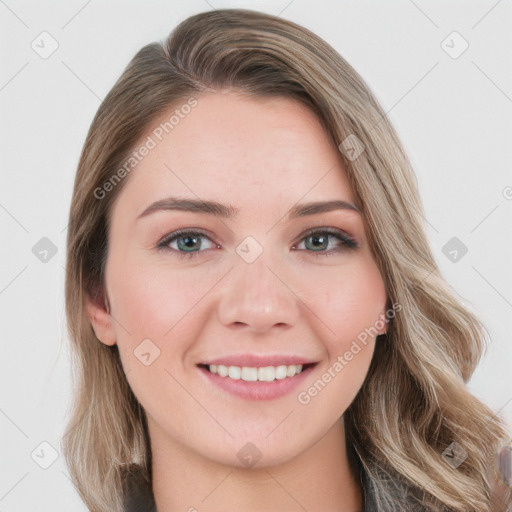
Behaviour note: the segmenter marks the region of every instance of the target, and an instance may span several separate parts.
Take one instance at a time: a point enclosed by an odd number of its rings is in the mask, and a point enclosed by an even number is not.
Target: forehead
[[[301,199],[314,200],[338,198],[354,202],[355,198],[345,173],[339,152],[332,143],[315,114],[305,106],[297,101],[281,97],[269,98],[249,97],[233,92],[196,94],[194,107],[183,108],[192,103],[186,98],[172,106],[153,121],[135,149],[145,146],[150,148],[132,170],[118,202],[129,201],[135,211],[139,212],[150,202],[173,194],[204,199],[213,198],[245,208],[243,202],[252,201],[252,206],[281,202],[290,206]]]

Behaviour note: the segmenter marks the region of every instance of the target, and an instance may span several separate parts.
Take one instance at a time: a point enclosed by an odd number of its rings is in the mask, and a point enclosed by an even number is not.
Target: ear
[[[112,318],[109,311],[108,302],[99,286],[93,298],[88,294],[86,295],[85,304],[88,319],[92,326],[98,340],[105,344],[105,345],[112,346],[116,344],[116,338]]]

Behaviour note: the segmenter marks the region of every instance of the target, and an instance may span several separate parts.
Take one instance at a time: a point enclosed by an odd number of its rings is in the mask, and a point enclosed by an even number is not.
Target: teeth
[[[282,379],[286,378],[287,374],[287,367],[286,365],[282,365],[275,368],[275,379],[281,380]],[[298,371],[294,372],[297,373],[297,372]]]
[[[286,367],[286,376],[289,377],[293,377],[297,372],[293,365]]]
[[[228,368],[228,374],[229,378],[237,380],[240,380],[241,376],[241,367],[231,366]]]
[[[258,375],[258,370],[257,368],[247,367],[242,367],[241,374],[241,379],[247,381],[254,381],[258,380],[259,374]]]
[[[222,377],[228,377],[235,380],[242,380],[250,382],[258,381],[265,382],[271,382],[275,380],[281,380],[288,377],[292,377],[302,372],[303,366],[301,365],[286,365],[262,367],[245,367],[218,365],[209,365],[208,368],[211,373],[215,373]]]

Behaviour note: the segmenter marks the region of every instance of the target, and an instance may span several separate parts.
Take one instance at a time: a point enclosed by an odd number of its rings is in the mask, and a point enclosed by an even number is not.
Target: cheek
[[[138,337],[142,336],[162,340],[172,337],[177,330],[181,330],[181,324],[186,322],[187,318],[193,311],[194,307],[207,292],[211,284],[201,272],[181,272],[177,270],[173,271],[160,262],[150,266],[139,262],[135,261],[126,261],[124,265],[125,273],[120,266],[112,276],[112,294],[114,298],[113,313],[121,323],[124,319],[128,331],[136,333]]]
[[[310,289],[322,289],[328,290],[310,297],[316,315],[320,318],[322,326],[317,334],[322,340],[327,356],[313,378],[304,385],[297,395],[298,402],[308,408],[310,414],[325,424],[329,424],[339,418],[352,402],[359,391],[366,377],[374,352],[376,331],[382,326],[378,321],[385,308],[387,297],[383,280],[373,260],[362,259],[354,262],[324,276],[317,273],[315,277],[315,288],[309,282],[304,285]]]
[[[361,334],[368,331],[373,332],[383,326],[379,320],[381,314],[385,312],[387,297],[385,286],[379,271],[374,262],[368,258],[360,258],[347,265],[323,275],[314,275],[315,285],[307,284],[307,289],[325,290],[317,294],[311,299],[317,315],[328,328],[327,332],[326,341],[330,352],[334,351],[338,353],[346,350],[347,345]]]
[[[209,279],[200,272],[185,272],[177,270],[170,270],[169,265],[163,266],[160,262],[152,265],[138,263],[135,259],[126,258],[110,275],[112,302],[112,313],[115,320],[115,327],[118,347],[124,371],[131,388],[141,403],[149,410],[159,409],[164,416],[172,417],[176,413],[168,405],[184,399],[183,392],[177,383],[187,378],[184,369],[184,363],[190,348],[200,336],[201,330],[204,326],[198,317],[201,313],[201,301],[215,281],[215,277]]]

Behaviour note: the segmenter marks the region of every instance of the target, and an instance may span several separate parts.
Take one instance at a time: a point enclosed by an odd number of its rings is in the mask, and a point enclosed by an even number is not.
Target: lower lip
[[[314,366],[307,368],[300,373],[292,377],[288,377],[270,382],[251,381],[237,380],[215,374],[202,367],[198,367],[201,373],[205,375],[210,382],[218,386],[222,389],[234,395],[245,399],[258,401],[275,399],[286,395],[290,393],[296,388],[308,377],[309,373],[313,370]]]

